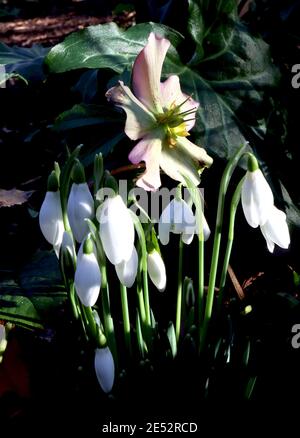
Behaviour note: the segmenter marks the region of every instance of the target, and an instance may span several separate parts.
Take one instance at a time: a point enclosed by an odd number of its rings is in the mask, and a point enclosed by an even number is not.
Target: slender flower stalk
[[[208,290],[203,323],[200,344],[200,351],[203,351],[206,341],[208,329],[211,318],[214,298],[216,279],[219,257],[220,246],[221,240],[223,220],[225,201],[225,197],[232,174],[241,157],[244,152],[245,143],[236,153],[227,164],[222,177],[219,191],[217,213],[212,256],[211,261]]]
[[[181,238],[179,240],[179,245],[178,266],[178,280],[177,295],[176,314],[175,331],[177,344],[178,344],[180,336],[181,327],[182,309],[182,288],[183,278],[182,280],[183,274],[183,242]]]
[[[242,188],[244,182],[244,178],[242,178],[237,187],[233,195],[232,200],[230,205],[229,222],[228,235],[227,244],[223,261],[223,264],[219,286],[218,307],[218,314],[220,311],[222,304],[228,269],[232,248],[234,237],[234,231],[236,212],[240,201]]]
[[[122,307],[123,323],[124,333],[125,343],[130,357],[132,353],[131,337],[131,333],[130,320],[128,302],[127,292],[127,288],[122,284],[120,284],[121,299]]]

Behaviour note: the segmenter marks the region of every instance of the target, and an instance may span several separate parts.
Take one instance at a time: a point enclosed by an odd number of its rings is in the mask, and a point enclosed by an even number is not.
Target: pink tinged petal
[[[137,164],[144,160],[146,166],[146,170],[139,178],[137,182],[137,186],[144,188],[146,190],[154,191],[158,189],[161,185],[159,164],[162,147],[162,142],[160,138],[156,138],[151,136],[146,136],[133,148],[129,155],[129,159],[133,164]]]
[[[191,110],[197,110],[200,104],[187,95],[182,93],[180,85],[179,76],[173,75],[161,84],[161,101],[164,109],[166,110],[170,109],[171,105],[175,104],[176,106],[180,105],[185,101],[186,101],[180,108],[180,112],[183,112]],[[196,112],[192,114],[189,114],[184,117],[184,120],[188,120],[186,124],[186,130],[190,131],[195,124],[195,119]],[[190,119],[194,119],[194,120],[189,120]]]
[[[75,288],[78,296],[81,302],[84,306],[89,307],[93,306],[96,302],[98,298],[100,292],[101,282],[101,275],[98,263],[94,253],[89,254],[83,254],[78,260],[77,266],[75,274]]]
[[[274,201],[273,195],[270,187],[259,168],[253,172],[247,172],[244,183],[243,184],[241,197],[243,210],[247,221],[251,227],[255,228],[259,225],[263,225],[267,220]]]
[[[165,265],[161,256],[155,249],[154,251],[148,254],[147,257],[147,267],[149,276],[151,280],[156,287],[161,292],[165,290],[166,284],[166,272]]]
[[[116,197],[106,199],[100,209],[98,209],[96,214],[100,225],[100,236],[105,253],[110,262],[115,265],[120,263],[125,260],[128,261],[132,254],[134,243],[134,225],[130,213],[120,195],[114,196]]]
[[[145,136],[152,129],[156,122],[154,115],[134,96],[129,87],[125,86],[121,80],[118,86],[113,87],[106,92],[106,96],[108,100],[123,108],[126,113],[126,117],[125,132],[128,137],[133,140],[137,140]]]
[[[122,284],[128,288],[132,287],[135,281],[136,275],[137,275],[138,263],[138,256],[135,247],[133,247],[132,255],[128,261],[123,261],[119,264],[115,265],[116,272],[119,279]]]
[[[94,365],[97,379],[102,389],[105,393],[109,393],[112,389],[114,383],[115,371],[114,361],[111,353],[108,347],[104,347],[106,348],[100,348],[95,350],[95,354]]]
[[[160,90],[160,79],[164,60],[167,52],[170,46],[170,42],[166,39],[159,36],[151,32],[148,39],[148,42],[144,48],[139,54],[135,61],[133,68],[132,83],[134,95],[151,111],[158,112],[162,112],[162,108]]]
[[[262,232],[268,243],[268,240],[275,243],[282,248],[287,249],[290,244],[290,236],[285,213],[273,206],[270,212],[268,220],[261,227]]]
[[[68,200],[67,209],[68,217],[73,234],[77,242],[81,243],[89,231],[89,227],[85,219],[92,219],[94,216],[94,201],[89,189],[87,183],[83,183],[79,184],[73,183],[71,189],[70,194]]]
[[[60,192],[54,192],[48,191],[43,202],[39,215],[39,224],[42,232],[45,238],[48,242],[54,246],[56,254],[58,256],[61,243],[63,238],[64,228],[61,205],[60,196]]]

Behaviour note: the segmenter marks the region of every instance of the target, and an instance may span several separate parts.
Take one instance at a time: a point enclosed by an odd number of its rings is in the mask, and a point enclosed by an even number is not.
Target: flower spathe
[[[134,225],[129,211],[120,195],[116,195],[108,198],[98,208],[96,214],[98,220],[100,224],[100,236],[105,254],[112,264],[116,265],[124,261],[128,261],[132,255],[134,244]]]
[[[249,225],[254,228],[264,224],[267,220],[274,203],[273,195],[270,187],[260,169],[257,169],[253,171],[248,170],[246,174],[242,189],[241,197],[244,214]]]
[[[45,238],[53,246],[58,257],[60,247],[62,242],[64,231],[64,227],[62,211],[61,205],[60,194],[58,190],[56,191],[47,191],[39,213],[39,222],[40,228]]]
[[[128,261],[123,261],[115,266],[116,272],[119,279],[122,284],[128,288],[132,287],[134,283],[137,274],[138,264],[138,256],[135,247],[133,247],[132,255],[131,256]]]
[[[89,227],[85,219],[92,219],[94,216],[94,201],[88,186],[86,182],[78,184],[73,182],[71,189],[68,200],[67,209],[68,217],[73,234],[77,242],[81,243],[89,231]]]
[[[94,365],[97,378],[100,385],[102,389],[105,393],[109,393],[112,389],[114,382],[115,370],[114,361],[111,353],[108,347],[103,348],[97,348],[95,351]]]
[[[166,270],[165,265],[161,256],[158,252],[157,250],[154,250],[147,254],[147,267],[149,276],[151,280],[156,287],[161,292],[165,290],[167,278],[166,280]]]
[[[137,185],[147,190],[156,190],[161,186],[160,175],[160,168],[173,179],[185,183],[183,174],[189,177],[195,185],[199,185],[199,169],[211,165],[212,160],[207,154],[205,150],[193,144],[187,139],[188,133],[195,123],[195,114],[199,104],[190,97],[182,93],[178,76],[172,75],[162,84],[160,80],[163,63],[170,44],[168,40],[150,32],[147,44],[138,55],[133,66],[132,79],[132,91],[121,80],[118,85],[108,90],[106,94],[108,100],[122,107],[126,113],[125,132],[130,139],[139,141],[129,154],[129,160],[135,164],[145,161],[146,170],[137,181]]]
[[[75,288],[78,296],[81,302],[84,306],[89,307],[93,306],[96,302],[98,298],[100,292],[101,284],[101,274],[99,266],[94,252],[86,253],[83,251],[82,255],[77,259],[77,265],[75,275]]]
[[[160,217],[159,222],[159,227],[158,227],[160,242],[164,245],[169,244],[169,236],[170,232],[182,235],[182,239],[186,244],[190,244],[193,238],[195,232],[196,220],[193,212],[190,206],[182,199],[178,199],[174,198],[166,207],[163,211]]]
[[[270,211],[267,221],[262,225],[260,227],[263,235],[267,243],[268,250],[271,252],[274,252],[275,244],[284,249],[288,248],[290,244],[290,236],[285,213],[273,206]]]

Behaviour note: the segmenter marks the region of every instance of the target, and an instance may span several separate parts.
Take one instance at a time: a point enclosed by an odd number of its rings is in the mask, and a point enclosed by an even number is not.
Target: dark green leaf
[[[67,297],[65,290],[61,283],[61,278],[56,257],[53,252],[43,251],[38,251],[31,262],[22,269],[19,276],[19,281],[4,279],[0,282],[0,319],[11,322],[26,328],[43,328],[45,323],[47,323],[53,314],[64,305]]]
[[[75,69],[84,68],[109,68],[121,74],[125,67],[132,64],[137,55],[145,45],[150,32],[153,31],[168,38],[175,47],[179,43],[182,37],[179,33],[165,26],[152,23],[142,24],[132,27],[125,31],[120,28],[114,23],[110,23],[103,25],[91,26],[81,31],[74,33],[69,36],[61,43],[51,49],[45,60],[50,72],[59,73]],[[168,57],[172,57],[173,52],[171,51]]]
[[[3,43],[0,43],[0,65],[5,65],[6,73],[18,73],[27,80],[31,81],[44,79],[43,66],[44,58],[50,49],[46,48],[39,45],[34,45],[30,48],[25,48],[14,46],[10,47]]]

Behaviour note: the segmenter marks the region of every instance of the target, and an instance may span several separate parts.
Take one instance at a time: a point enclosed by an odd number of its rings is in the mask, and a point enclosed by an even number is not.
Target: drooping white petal
[[[164,290],[166,286],[166,272],[165,265],[161,256],[156,250],[155,250],[150,253],[148,253],[147,258],[147,267],[149,276],[151,280],[156,287],[159,291],[164,291]]]
[[[0,364],[2,359],[2,354],[5,350],[7,345],[6,332],[5,326],[1,324],[0,325]]]
[[[154,191],[159,188],[161,184],[160,175],[159,161],[162,147],[162,140],[158,137],[154,137],[151,135],[147,135],[134,147],[130,153],[128,158],[132,163],[137,164],[144,160],[146,166],[146,170],[139,178],[137,182],[137,186],[145,189]]]
[[[268,247],[271,252],[270,247],[272,248],[271,242],[276,244],[282,248],[287,249],[290,244],[290,236],[285,213],[280,210],[274,206],[270,211],[269,216],[266,222],[261,226],[261,230],[263,234],[266,239]]]
[[[262,225],[260,228],[263,235],[266,241],[268,250],[269,250],[269,252],[273,253],[275,248],[275,244],[274,243],[269,237],[266,233]]]
[[[114,361],[111,353],[108,347],[103,348],[96,348],[95,353],[94,365],[97,378],[100,385],[102,389],[105,393],[109,393],[112,389],[114,382],[115,370]]]
[[[128,261],[123,261],[119,264],[115,265],[116,272],[119,279],[122,284],[128,288],[132,287],[134,283],[137,274],[138,264],[138,256],[135,247],[133,247],[132,255]]]
[[[171,75],[168,79],[161,84],[161,101],[164,109],[169,110],[172,105],[180,105],[180,112],[183,112],[191,110],[197,110],[200,104],[190,97],[183,93],[182,93],[180,85],[179,77],[175,75]],[[183,120],[189,120],[185,122],[186,130],[189,131],[192,129],[195,124],[195,113],[185,115]],[[186,102],[182,104],[185,100]]]
[[[76,241],[80,243],[88,233],[89,229],[88,225],[85,220],[86,218],[91,219],[94,217],[94,201],[89,189],[87,183],[83,183],[79,184],[73,183],[71,189],[68,200],[67,209],[68,218],[70,223],[71,228]]]
[[[97,218],[100,224],[100,236],[105,253],[110,262],[115,265],[120,263],[123,261],[128,261],[132,254],[134,243],[134,227],[132,219],[129,212],[120,195],[116,195],[115,197],[106,199],[98,213],[97,210]]]
[[[69,252],[69,253],[73,260],[76,260],[76,254],[75,247],[73,239],[71,232],[65,231],[64,231],[62,240],[61,249]]]
[[[167,52],[170,46],[170,42],[166,39],[159,36],[151,32],[148,39],[148,42],[136,58],[133,68],[132,79],[133,90],[135,95],[146,107],[155,112],[162,112],[160,85],[160,79],[162,70],[162,66]]]
[[[39,215],[39,224],[42,232],[46,240],[54,246],[56,247],[58,252],[62,241],[64,231],[64,227],[62,213],[59,191],[54,192],[48,191],[42,204],[41,209]]]
[[[274,203],[273,195],[270,187],[263,175],[260,169],[258,169],[252,172],[248,171],[245,178],[242,188],[241,198],[244,214],[249,225],[254,228],[264,224],[267,220],[271,209]]]
[[[159,224],[159,232],[160,242],[165,245],[169,242],[169,233],[171,232],[175,234],[182,234],[182,240],[188,244],[192,241],[195,230],[196,221],[192,210],[184,200],[180,199],[173,199],[166,207],[163,211],[160,217]]]
[[[133,94],[129,88],[121,81],[120,81],[118,86],[113,87],[106,92],[106,96],[108,100],[123,108],[126,113],[126,117],[125,132],[128,137],[133,140],[137,140],[144,137],[151,129],[155,124],[155,117]]]
[[[77,261],[77,266],[75,274],[75,288],[78,296],[80,300],[84,306],[89,307],[93,306],[96,302],[98,298],[100,292],[101,282],[101,275],[98,263],[94,253],[88,254],[83,253],[81,257]]]
[[[181,237],[183,242],[184,243],[188,245],[192,242],[194,235],[194,233],[189,234],[185,233],[184,234],[183,232]]]

